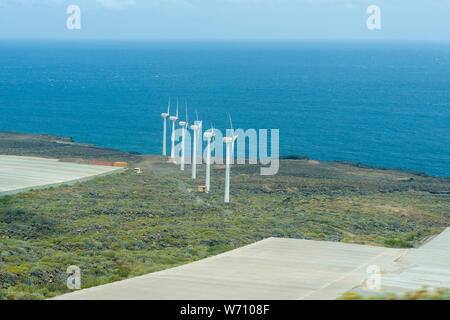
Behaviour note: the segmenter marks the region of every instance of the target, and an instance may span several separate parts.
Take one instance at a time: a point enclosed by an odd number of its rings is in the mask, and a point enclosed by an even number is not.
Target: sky
[[[0,39],[115,39],[128,40],[151,39],[183,40],[220,39],[272,39],[288,40],[292,39],[349,41],[362,40],[450,41],[450,0],[0,0]],[[78,5],[81,10],[81,30],[69,30],[66,25],[66,21],[70,15],[65,12],[69,5]],[[369,30],[365,24],[369,16],[366,11],[369,5],[377,5],[381,11],[381,30]]]

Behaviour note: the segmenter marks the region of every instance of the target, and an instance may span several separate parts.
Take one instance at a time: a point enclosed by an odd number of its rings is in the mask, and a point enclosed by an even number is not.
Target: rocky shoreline
[[[11,132],[0,132],[0,154],[8,155],[40,157],[47,158],[69,159],[79,158],[87,160],[110,161],[123,161],[132,163],[140,161],[140,153],[126,152],[114,149],[99,147],[92,144],[82,143],[75,142],[71,137],[64,137],[45,134],[31,134]]]
[[[139,163],[145,155],[135,152],[129,152],[116,149],[100,147],[89,143],[81,143],[74,141],[72,137],[66,137],[47,134],[34,134],[0,131],[0,154],[33,157],[54,158],[76,162],[84,160],[105,161],[122,161],[130,163]],[[450,177],[439,177],[433,176],[421,171],[398,168],[388,168],[370,165],[352,161],[332,161],[328,162],[346,165],[357,168],[387,171],[396,171],[406,173],[424,178],[430,178],[443,179],[443,181],[450,181]],[[280,157],[281,160],[313,160],[306,156],[302,155],[289,155]],[[323,163],[327,161],[319,161]]]

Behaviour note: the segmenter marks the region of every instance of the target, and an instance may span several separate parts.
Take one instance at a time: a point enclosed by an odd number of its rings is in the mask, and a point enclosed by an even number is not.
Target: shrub
[[[387,239],[384,241],[384,245],[387,247],[394,248],[410,248],[414,246],[410,243],[402,239],[398,238],[390,238],[392,239]]]
[[[117,273],[120,277],[127,278],[131,271],[131,269],[125,266],[119,266],[119,268],[117,269]]]

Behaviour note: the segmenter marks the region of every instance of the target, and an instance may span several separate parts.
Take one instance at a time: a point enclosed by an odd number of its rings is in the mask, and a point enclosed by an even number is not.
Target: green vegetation
[[[390,293],[387,293],[376,296],[363,296],[353,292],[349,292],[343,295],[339,300],[450,300],[450,289],[444,288],[438,289],[435,291],[430,291],[424,288],[414,292],[409,292],[403,295],[398,295]]]
[[[259,176],[259,166],[233,166],[232,171],[231,205],[223,204],[224,166],[214,166],[212,172],[212,193],[197,193],[197,184],[203,184],[204,168],[199,168],[199,178],[195,182],[190,179],[190,167],[183,173],[175,166],[162,161],[160,157],[142,157],[142,161],[135,165],[143,169],[143,174],[134,174],[132,170],[74,185],[26,192],[12,196],[0,197],[0,299],[43,299],[67,292],[67,266],[76,265],[81,268],[83,288],[102,284],[173,267],[223,252],[269,237],[286,237],[358,243],[395,247],[410,247],[439,232],[450,224],[450,180],[418,175],[403,171],[360,168],[351,164],[323,163],[307,160],[282,160],[279,175],[267,177]]]

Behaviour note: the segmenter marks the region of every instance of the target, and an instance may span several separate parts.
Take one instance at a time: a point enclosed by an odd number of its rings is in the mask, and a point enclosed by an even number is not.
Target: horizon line
[[[369,39],[365,38],[345,39],[312,38],[71,38],[16,38],[0,37],[0,41],[73,41],[77,42],[86,41],[106,41],[129,42],[331,42],[350,43],[354,42],[365,43],[397,42],[406,43],[450,43],[450,39]]]

